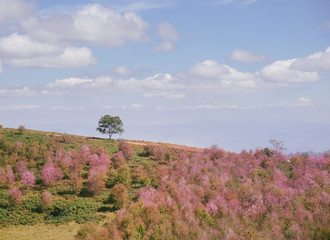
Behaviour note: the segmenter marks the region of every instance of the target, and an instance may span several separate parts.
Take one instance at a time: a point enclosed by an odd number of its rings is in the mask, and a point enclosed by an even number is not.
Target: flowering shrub
[[[52,205],[53,201],[53,197],[51,193],[47,191],[43,191],[42,196],[42,202],[45,207],[48,207]]]
[[[20,189],[16,187],[8,191],[9,201],[13,203],[14,204],[20,204],[22,201],[22,193]]]
[[[43,168],[41,173],[42,177],[43,183],[47,186],[54,184],[57,181],[62,179],[64,175],[61,169],[62,168],[56,167],[51,163],[47,163]]]
[[[119,152],[120,150],[123,154],[126,160],[130,160],[131,159],[133,155],[133,151],[132,147],[128,144],[124,142],[120,142],[119,147]]]
[[[22,173],[21,179],[22,177],[22,183],[28,188],[34,185],[35,183],[35,177],[33,172],[26,170]]]

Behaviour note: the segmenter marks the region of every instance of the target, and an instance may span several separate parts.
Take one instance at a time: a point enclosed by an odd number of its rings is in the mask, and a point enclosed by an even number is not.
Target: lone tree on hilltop
[[[125,130],[122,128],[123,124],[122,120],[119,118],[121,117],[115,116],[106,115],[101,117],[98,124],[98,128],[96,130],[104,134],[108,134],[110,139],[111,139],[112,135],[115,134],[121,134]]]

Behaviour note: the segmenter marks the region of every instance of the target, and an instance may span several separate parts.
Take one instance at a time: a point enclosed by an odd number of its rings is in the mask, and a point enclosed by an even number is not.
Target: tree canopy
[[[113,134],[120,134],[125,131],[124,130],[122,127],[123,127],[123,123],[119,116],[115,116],[105,115],[106,116],[102,116],[99,121],[97,131],[98,131],[104,134],[108,134],[110,139],[111,139]]]

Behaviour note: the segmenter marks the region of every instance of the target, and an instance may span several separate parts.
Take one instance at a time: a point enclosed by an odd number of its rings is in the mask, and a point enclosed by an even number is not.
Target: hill
[[[329,153],[319,156],[297,155],[289,157],[271,149],[251,151],[243,151],[239,154],[228,152],[218,148],[202,149],[170,144],[125,140],[118,141],[48,132],[43,132],[24,129],[11,129],[1,128],[0,134],[0,232],[3,239],[11,239],[6,228],[19,231],[21,225],[29,225],[41,232],[34,238],[43,239],[64,239],[64,236],[56,236],[56,224],[63,231],[63,223],[70,227],[71,235],[79,239],[330,239],[329,212],[330,194],[329,175]],[[47,228],[54,232],[54,236],[39,235]]]

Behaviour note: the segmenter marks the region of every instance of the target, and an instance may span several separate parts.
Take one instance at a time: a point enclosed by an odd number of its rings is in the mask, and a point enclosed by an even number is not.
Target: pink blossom
[[[42,202],[47,206],[52,205],[53,201],[53,198],[51,193],[47,191],[44,191],[42,194]]]
[[[52,164],[46,164],[42,170],[42,179],[45,185],[47,185],[47,186],[52,184],[59,180],[61,180],[64,176],[63,172],[62,171],[59,167],[56,167]]]
[[[16,187],[8,191],[9,199],[9,200],[15,204],[17,204],[21,203],[22,199],[22,193],[20,189]]]
[[[33,186],[35,183],[35,177],[33,173],[33,172],[26,170],[27,171],[23,172],[21,177],[22,179],[22,183],[27,187]]]
[[[13,184],[15,181],[15,177],[12,167],[9,165],[7,165],[6,168],[6,174],[7,180],[9,185]]]
[[[214,200],[212,200],[206,204],[206,208],[205,208],[207,212],[211,214],[213,216],[217,214],[218,210],[217,202]]]
[[[22,175],[27,169],[26,165],[26,161],[22,160],[20,160],[16,165],[16,171],[21,177]]]
[[[239,213],[241,210],[241,206],[238,200],[236,199],[232,199],[231,201],[230,199],[229,205],[232,213],[236,214],[235,215]]]

